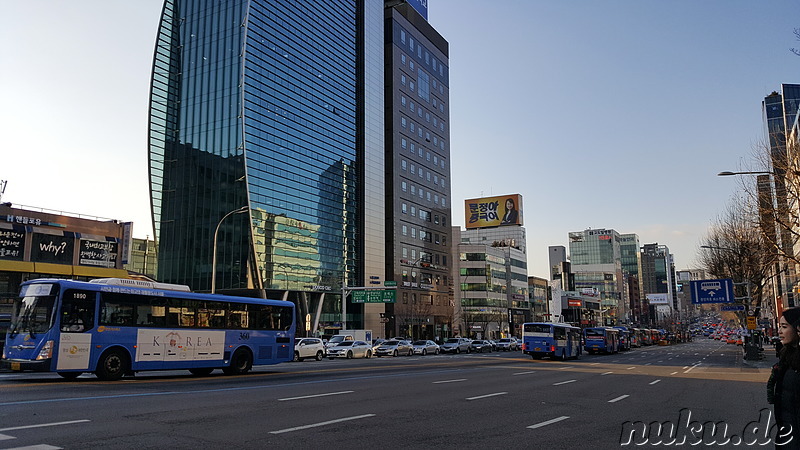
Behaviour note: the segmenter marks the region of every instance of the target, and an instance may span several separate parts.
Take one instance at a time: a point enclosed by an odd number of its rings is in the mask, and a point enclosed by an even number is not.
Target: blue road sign
[[[735,300],[733,290],[733,283],[732,279],[717,279],[715,280],[707,280],[691,281],[690,284],[693,304],[728,303],[733,303]]]
[[[743,311],[745,310],[745,306],[743,305],[725,305],[720,307],[721,311]]]

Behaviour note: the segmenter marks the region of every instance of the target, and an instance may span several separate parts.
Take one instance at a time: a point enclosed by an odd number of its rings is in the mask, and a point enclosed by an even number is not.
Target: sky
[[[449,42],[452,224],[464,226],[463,199],[517,193],[522,194],[530,276],[548,276],[548,245],[568,245],[567,232],[604,228],[638,235],[641,243],[668,245],[678,270],[694,267],[700,243],[712,223],[741,188],[735,177],[716,177],[717,172],[747,167],[764,136],[761,101],[783,83],[800,83],[800,58],[788,50],[800,45],[792,31],[800,26],[800,0],[672,0],[545,1],[541,0],[429,0],[429,23]],[[134,237],[152,237],[147,168],[147,111],[151,64],[162,0],[0,0],[0,179],[8,182],[1,200],[17,205],[134,222]]]

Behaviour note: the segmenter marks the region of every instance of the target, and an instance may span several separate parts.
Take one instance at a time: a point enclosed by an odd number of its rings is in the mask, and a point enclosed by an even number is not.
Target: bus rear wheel
[[[252,356],[248,350],[240,348],[234,352],[233,357],[232,355],[230,366],[223,368],[223,372],[227,375],[238,375],[247,373],[251,370],[253,362]]]
[[[209,375],[213,372],[214,368],[192,368],[188,371],[192,374],[196,376],[205,376]]]
[[[128,369],[128,360],[125,354],[121,351],[117,349],[113,349],[106,352],[100,357],[95,374],[100,379],[106,381],[116,381],[122,378]]]

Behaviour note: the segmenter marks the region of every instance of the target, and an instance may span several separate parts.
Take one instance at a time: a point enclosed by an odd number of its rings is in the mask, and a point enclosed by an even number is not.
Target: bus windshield
[[[604,335],[603,330],[593,329],[586,329],[585,332],[586,337],[603,337]]]
[[[16,336],[19,332],[33,334],[45,332],[50,329],[53,323],[54,315],[55,296],[51,295],[28,295],[19,299],[15,300],[11,322],[8,333],[12,336]]]

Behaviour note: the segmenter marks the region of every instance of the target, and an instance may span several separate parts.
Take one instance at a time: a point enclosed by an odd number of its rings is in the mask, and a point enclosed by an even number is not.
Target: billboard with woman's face
[[[465,220],[466,228],[475,228],[490,227],[512,225],[523,225],[522,212],[522,196],[518,194],[507,195],[491,197],[485,197],[465,200]]]

